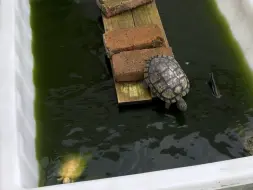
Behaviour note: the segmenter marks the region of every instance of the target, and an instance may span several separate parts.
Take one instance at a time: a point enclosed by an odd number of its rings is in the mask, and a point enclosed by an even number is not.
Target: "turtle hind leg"
[[[177,99],[177,104],[176,102],[177,107],[180,111],[184,111],[183,112],[187,110],[187,104],[183,98],[181,97],[178,101]]]
[[[171,106],[171,102],[167,101],[169,102],[165,102],[165,108],[169,110],[170,106]]]

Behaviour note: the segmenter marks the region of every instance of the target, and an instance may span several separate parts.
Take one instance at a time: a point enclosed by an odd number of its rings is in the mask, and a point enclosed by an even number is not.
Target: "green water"
[[[33,51],[35,63],[34,72],[34,81],[36,88],[35,115],[37,126],[37,136],[36,140],[37,156],[40,166],[40,186],[56,184],[57,158],[68,153],[85,152],[92,151],[93,157],[79,181],[100,178],[125,175],[206,163],[242,157],[248,155],[235,131],[239,128],[251,129],[253,125],[252,88],[251,76],[238,48],[228,32],[226,24],[218,14],[212,0],[157,0],[158,7],[167,36],[176,58],[180,63],[189,78],[191,85],[191,91],[187,97],[188,109],[187,113],[181,113],[174,109],[166,111],[161,103],[151,105],[143,107],[132,107],[122,110],[118,110],[110,68],[108,70],[102,39],[103,29],[99,11],[94,0],[84,0],[77,2],[69,0],[41,0],[31,2],[31,24],[33,32]],[[213,97],[210,88],[206,83],[209,77],[209,72],[213,72],[222,95],[221,100]]]

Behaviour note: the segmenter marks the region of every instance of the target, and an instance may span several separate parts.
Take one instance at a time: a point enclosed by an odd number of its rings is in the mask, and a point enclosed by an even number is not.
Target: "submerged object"
[[[153,96],[157,96],[160,99],[165,102],[166,109],[168,109],[172,103],[176,103],[177,107],[180,111],[187,111],[187,105],[183,97],[189,92],[190,88],[190,84],[188,79],[186,75],[174,57],[175,56],[160,55],[158,56],[154,56],[149,59],[146,64],[144,71],[144,86],[149,87]]]
[[[209,79],[208,84],[210,87],[212,91],[213,96],[215,96],[217,98],[221,98],[222,95],[221,95],[219,90],[216,84],[213,73],[211,73],[213,72],[209,73],[210,78]]]
[[[58,174],[59,178],[56,180],[61,181],[65,184],[66,183],[71,183],[81,176],[82,172],[86,169],[87,165],[87,163],[91,158],[92,157],[91,153],[86,153],[88,154],[70,154],[64,157],[63,161],[58,172]]]

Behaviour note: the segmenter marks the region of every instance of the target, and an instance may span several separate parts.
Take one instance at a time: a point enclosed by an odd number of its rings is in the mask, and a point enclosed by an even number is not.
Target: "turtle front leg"
[[[171,103],[169,102],[165,102],[165,108],[169,110]]]
[[[145,82],[145,78],[142,83],[145,89],[150,89],[151,98],[152,97],[153,98],[157,97],[156,96],[153,91],[151,87],[151,90],[148,85],[146,81]]]
[[[145,80],[144,79],[142,83],[144,88],[146,89],[150,88],[149,87]]]
[[[177,104],[176,104],[178,109],[181,111],[183,111],[183,112],[187,110],[187,104],[183,98],[181,97],[178,101],[177,99]]]
[[[157,96],[155,94],[151,89],[150,94],[151,92],[151,97],[154,98]]]

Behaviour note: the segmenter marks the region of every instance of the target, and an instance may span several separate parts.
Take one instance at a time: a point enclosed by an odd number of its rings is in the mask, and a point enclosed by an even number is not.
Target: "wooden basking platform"
[[[160,17],[155,0],[151,3],[140,6],[136,8],[111,17],[107,17],[102,14],[105,31],[106,32],[115,30],[120,29],[137,27],[144,26],[151,24],[155,24],[159,26],[162,32],[163,37],[165,42],[164,42],[166,47],[170,47],[169,46],[163,26]],[[133,82],[117,82],[114,79],[118,103],[119,105],[124,104],[137,103],[144,102],[153,100],[150,93],[149,90],[145,89],[141,81]]]

